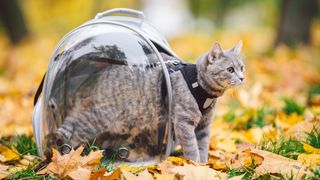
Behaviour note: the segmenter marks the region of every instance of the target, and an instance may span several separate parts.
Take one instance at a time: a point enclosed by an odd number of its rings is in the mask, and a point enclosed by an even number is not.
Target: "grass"
[[[244,121],[237,122],[237,129],[240,130],[247,130],[254,127],[258,127],[261,128],[267,125],[268,122],[267,121],[268,116],[274,116],[275,112],[273,109],[262,107],[264,108],[261,108],[256,110],[250,109],[245,110],[247,111],[242,112],[242,114],[237,116],[234,112],[235,111],[230,111],[225,114],[224,115],[223,117],[224,121],[229,122],[233,122],[240,119],[244,119]]]
[[[299,154],[303,153],[306,151],[303,149],[303,145],[300,141],[294,140],[290,138],[280,138],[280,140],[276,141],[265,137],[261,142],[259,146],[260,146],[260,149],[264,150],[277,154],[284,156],[288,158],[294,159],[296,160]]]
[[[242,179],[248,180],[253,178],[253,176],[255,173],[255,166],[251,166],[249,167],[237,168],[233,169],[229,169],[227,173],[228,176],[226,177],[229,179],[233,177],[243,175]]]
[[[245,128],[249,129],[253,127],[257,127],[261,128],[265,126],[267,124],[266,120],[266,116],[268,115],[272,115],[276,112],[274,110],[265,108],[261,108],[257,110],[253,113],[253,114],[249,120],[246,125],[247,127]]]
[[[299,115],[303,115],[304,111],[304,108],[296,102],[294,100],[286,98],[283,99],[283,100],[285,104],[284,108],[283,106],[283,111],[288,115],[295,113],[297,113]]]
[[[318,132],[318,128],[320,127],[313,127],[312,131],[308,133],[307,132],[307,136],[306,143],[316,148],[320,148],[320,134]]]
[[[312,105],[314,97],[315,97],[320,95],[320,86],[318,86],[310,88],[309,92],[308,93],[308,105]]]
[[[18,180],[16,179],[23,180],[58,180],[59,178],[54,177],[46,175],[44,176],[45,175],[40,175],[36,174],[36,173],[33,169],[29,168],[23,171],[21,171],[8,175],[10,176],[6,178],[8,179],[11,180]]]
[[[6,138],[0,138],[0,144],[2,144],[8,147],[13,147],[18,150],[19,154],[21,155],[25,155],[29,154],[31,155],[38,156],[37,148],[35,142],[34,142],[32,137],[25,135],[17,135],[19,136],[14,136]]]
[[[86,156],[87,155],[92,151],[100,150],[101,148],[100,146],[96,144],[96,139],[95,139],[91,142],[87,142],[85,147],[82,153],[82,156]]]
[[[318,168],[311,169],[311,175],[310,175],[305,179],[311,180],[315,180],[320,179],[320,167],[316,167]]]
[[[33,138],[25,135],[19,135],[14,142],[13,145],[18,151],[21,155],[25,155],[28,154],[36,156],[38,156],[37,148],[35,142],[34,144]]]

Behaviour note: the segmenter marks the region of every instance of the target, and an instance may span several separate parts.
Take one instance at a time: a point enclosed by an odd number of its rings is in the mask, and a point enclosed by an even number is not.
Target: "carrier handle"
[[[122,14],[126,15],[135,16],[139,18],[144,20],[145,18],[144,13],[141,11],[125,8],[115,8],[110,10],[109,10],[99,13],[95,16],[95,19],[99,19],[104,17],[107,16],[111,16],[115,14]]]

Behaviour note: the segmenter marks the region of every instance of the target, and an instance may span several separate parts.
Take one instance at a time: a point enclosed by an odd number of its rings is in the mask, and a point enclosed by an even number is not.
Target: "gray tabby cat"
[[[168,119],[168,109],[165,94],[162,87],[163,78],[161,66],[157,66],[148,71],[143,71],[138,68],[129,68],[128,66],[109,63],[107,69],[101,72],[95,81],[91,86],[87,86],[74,96],[68,112],[54,131],[54,133],[50,134],[47,142],[48,146],[55,146],[59,148],[65,144],[76,147],[89,141],[95,140],[103,148],[108,148],[114,151],[122,147],[129,149],[129,154],[126,158],[127,161],[142,161],[152,159],[162,151],[158,143],[162,143],[161,135]],[[175,138],[181,146],[185,157],[195,161],[206,162],[208,158],[210,127],[216,102],[216,97],[206,111],[201,112],[197,103],[180,71],[175,71],[169,75],[172,83],[173,97],[173,109]],[[200,57],[197,62],[197,83],[209,94],[219,98],[228,88],[239,85],[244,81],[244,67],[240,53],[242,43],[240,42],[233,48],[227,51],[223,51],[218,43],[214,44],[211,50]]]

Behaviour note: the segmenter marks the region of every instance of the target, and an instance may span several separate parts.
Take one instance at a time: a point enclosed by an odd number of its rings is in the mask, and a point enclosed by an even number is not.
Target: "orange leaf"
[[[102,168],[92,173],[90,177],[90,180],[97,180],[100,179],[98,180],[103,180],[104,176],[106,172],[106,169]]]
[[[108,175],[104,176],[102,176],[104,177],[100,179],[103,180],[116,180],[121,179],[121,169],[119,168],[117,169],[113,172]]]

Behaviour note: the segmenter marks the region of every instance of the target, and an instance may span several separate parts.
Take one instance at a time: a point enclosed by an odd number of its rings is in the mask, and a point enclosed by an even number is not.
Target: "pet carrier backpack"
[[[102,13],[98,13],[95,18],[81,25],[65,35],[56,47],[51,57],[47,71],[37,91],[34,102],[35,106],[33,114],[33,126],[34,136],[40,156],[44,158],[44,152],[52,147],[48,147],[48,135],[61,126],[68,111],[69,105],[68,98],[77,94],[84,86],[88,89],[91,83],[95,83],[100,71],[110,67],[110,63],[119,64],[126,66],[134,71],[136,69],[147,71],[155,66],[161,67],[166,91],[169,118],[165,129],[166,135],[164,139],[161,143],[165,142],[165,155],[168,156],[171,151],[173,142],[171,112],[172,92],[168,69],[165,61],[162,55],[163,53],[174,59],[179,59],[170,47],[165,38],[150,25],[146,21],[143,13],[135,10],[122,8],[117,8],[106,11]],[[67,144],[62,145],[68,149],[74,148]]]

